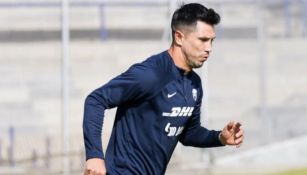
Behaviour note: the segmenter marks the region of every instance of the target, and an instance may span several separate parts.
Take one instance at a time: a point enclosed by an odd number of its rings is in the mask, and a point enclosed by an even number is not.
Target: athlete
[[[212,43],[215,38],[215,31],[214,26],[219,23],[220,17],[213,9],[209,9],[200,4],[192,3],[182,6],[174,12],[171,25],[173,41],[169,49],[146,59],[143,63],[133,65],[125,72],[111,80],[106,84],[90,93],[85,100],[83,127],[86,156],[85,175],[161,175],[165,173],[169,161],[178,141],[187,146],[202,147],[215,147],[227,145],[234,145],[238,147],[243,143],[244,132],[239,122],[229,122],[221,131],[209,130],[200,125],[200,111],[203,94],[200,77],[194,72],[192,68],[200,68],[209,57],[212,50]],[[109,143],[105,156],[102,150],[101,132],[105,109],[118,107]]]

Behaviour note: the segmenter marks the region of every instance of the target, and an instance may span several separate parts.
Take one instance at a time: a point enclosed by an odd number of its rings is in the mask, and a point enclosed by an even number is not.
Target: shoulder
[[[142,62],[140,63],[135,64],[130,67],[126,73],[131,74],[132,74],[135,79],[138,83],[139,87],[143,90],[157,91],[174,78],[172,73],[169,72],[173,69],[172,68],[171,61],[167,56],[165,52],[161,52],[163,53],[156,54],[149,57]]]
[[[167,55],[166,51],[165,51],[154,55],[153,55],[145,59],[143,62],[132,65],[129,69],[129,70],[134,72],[138,74],[139,78],[140,78],[145,81],[155,82],[157,81],[161,82],[162,81],[167,81],[167,80],[172,78],[174,76],[171,72],[173,68],[172,65],[172,60],[169,59]]]
[[[127,74],[129,78],[130,77],[132,78],[140,84],[147,85],[156,83],[158,80],[158,78],[153,67],[151,67],[145,64],[139,63],[138,63],[133,65],[124,73]]]
[[[159,85],[165,78],[163,75],[167,69],[167,61],[164,57],[164,56],[163,52],[158,54],[150,56],[151,57],[146,58],[143,62],[132,65],[125,73],[131,75],[137,80],[140,85],[145,86],[151,87]]]
[[[146,65],[154,70],[156,74],[160,74],[164,75],[171,70],[173,65],[172,61],[169,57],[166,50],[162,52],[155,55],[153,55],[146,59],[142,64]]]

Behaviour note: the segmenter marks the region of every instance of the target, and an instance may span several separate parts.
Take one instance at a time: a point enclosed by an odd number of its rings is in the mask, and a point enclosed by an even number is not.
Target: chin
[[[203,63],[199,63],[201,64],[197,64],[193,65],[193,68],[201,68],[203,65]]]

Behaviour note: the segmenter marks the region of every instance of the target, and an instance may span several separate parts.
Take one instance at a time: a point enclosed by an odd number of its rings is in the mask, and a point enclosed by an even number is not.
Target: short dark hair
[[[198,20],[199,21],[205,22],[208,24],[213,25],[217,25],[220,21],[220,15],[213,10],[212,8],[208,9],[208,8],[200,4],[196,3],[191,3],[187,4],[184,4],[173,13],[171,24],[172,33],[172,37],[174,40],[174,35],[176,30],[181,27],[184,26],[196,26]]]

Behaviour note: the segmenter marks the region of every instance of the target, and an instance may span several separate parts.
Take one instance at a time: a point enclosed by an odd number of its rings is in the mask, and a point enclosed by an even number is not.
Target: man
[[[220,131],[208,130],[200,125],[200,110],[203,93],[199,76],[191,69],[200,68],[210,55],[215,34],[214,25],[219,23],[221,17],[212,9],[208,9],[200,4],[192,3],[181,6],[173,15],[171,27],[173,40],[170,48],[166,51],[152,56],[141,63],[131,66],[128,70],[94,91],[86,99],[83,126],[86,155],[85,175],[101,175],[105,174],[116,175],[160,175],[165,173],[168,162],[178,141],[187,146],[204,147],[214,147],[226,145],[235,145],[239,147],[243,141],[244,133],[239,122],[230,122]],[[105,158],[102,150],[101,135],[102,126],[105,109],[118,107],[111,136]]]

